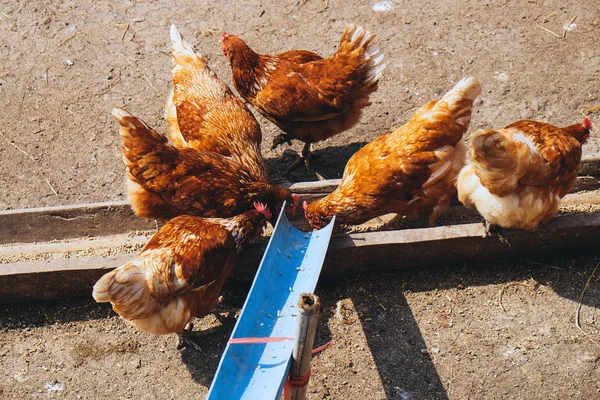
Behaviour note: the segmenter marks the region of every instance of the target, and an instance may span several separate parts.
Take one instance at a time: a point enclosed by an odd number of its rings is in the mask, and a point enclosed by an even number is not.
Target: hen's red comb
[[[308,205],[307,201],[304,201],[303,204],[303,209],[306,211],[308,209]]]
[[[270,220],[272,216],[272,214],[269,210],[267,205],[264,204],[257,201],[255,201],[254,204],[255,209],[261,213],[268,219]]]
[[[294,210],[296,209],[299,203],[300,197],[298,194],[294,193],[292,195],[293,201],[293,205],[292,205]]]
[[[221,36],[223,37],[221,38],[226,38],[230,36],[231,35],[227,32],[223,32]]]
[[[583,120],[582,124],[586,130],[587,128],[588,130],[592,128],[592,122],[590,118],[587,117]]]

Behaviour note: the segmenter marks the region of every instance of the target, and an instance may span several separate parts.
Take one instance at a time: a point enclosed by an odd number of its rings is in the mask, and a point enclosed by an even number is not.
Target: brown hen
[[[254,177],[251,171],[232,157],[213,152],[200,152],[192,148],[178,148],[168,141],[167,137],[150,128],[147,124],[121,108],[114,108],[112,114],[119,123],[122,143],[121,149],[129,180],[128,196],[134,211],[138,216],[166,220],[182,214],[206,217],[230,217],[251,209],[255,201],[266,203],[272,211],[285,200],[295,208],[298,203],[298,195],[292,193],[287,189],[271,185],[265,180]]]
[[[332,57],[325,59],[318,55],[307,51],[289,51],[273,56],[256,53],[238,37],[224,33],[221,39],[223,50],[231,65],[234,84],[239,93],[263,115],[278,126],[285,133],[276,138],[273,144],[273,148],[293,138],[306,142],[302,153],[308,169],[310,147],[311,143],[319,142],[350,128],[359,121],[363,108],[370,104],[369,97],[377,88],[384,68],[383,55],[377,45],[373,41],[374,35],[360,27],[348,26],[343,32],[338,50]]]
[[[168,98],[166,106],[166,117],[169,127],[169,136],[173,144],[179,148],[189,147],[202,152],[210,151],[221,154],[234,160],[245,168],[256,180],[267,181],[267,174],[260,147],[262,139],[262,135],[259,124],[243,102],[235,96],[223,81],[209,68],[205,59],[195,52],[190,44],[184,40],[173,24],[170,30],[172,49],[172,72],[173,90]]]
[[[219,294],[235,263],[236,257],[245,243],[260,233],[271,213],[264,206],[257,204],[256,209],[228,219],[207,219],[185,215],[177,217],[166,223],[149,241],[136,259],[106,274],[93,287],[93,297],[98,302],[110,302],[115,311],[139,330],[154,334],[165,334],[182,331],[193,317],[203,317],[212,311],[219,303]]]
[[[479,130],[470,136],[470,159],[459,175],[457,182],[459,200],[469,207],[475,207],[489,224],[503,227],[530,230],[550,220],[558,211],[560,199],[570,191],[576,180],[582,156],[582,145],[587,141],[592,122],[587,117],[582,123],[560,128],[547,123],[526,120],[516,122],[500,130]]]
[[[386,133],[364,147],[352,156],[347,164],[339,187],[326,197],[310,204],[304,203],[305,216],[313,228],[320,228],[329,222],[334,214],[337,222],[345,224],[359,224],[375,217],[390,213],[396,213],[412,217],[430,215],[433,223],[437,214],[448,208],[451,196],[456,192],[454,182],[465,161],[466,147],[461,139],[469,126],[473,101],[481,93],[477,78],[469,77],[462,80],[438,101],[431,101],[419,109],[407,123],[392,132]]]

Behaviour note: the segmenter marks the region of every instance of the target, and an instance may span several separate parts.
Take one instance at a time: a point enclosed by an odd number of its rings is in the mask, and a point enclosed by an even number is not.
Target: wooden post
[[[290,400],[302,400],[306,399],[311,363],[312,353],[320,306],[320,302],[319,297],[313,294],[303,293],[300,297],[298,305],[299,315],[296,331],[297,342],[295,344],[289,378],[290,388]]]

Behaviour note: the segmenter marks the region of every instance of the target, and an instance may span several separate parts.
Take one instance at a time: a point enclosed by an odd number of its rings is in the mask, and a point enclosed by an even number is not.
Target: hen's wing
[[[411,190],[425,188],[433,185],[443,179],[452,168],[454,153],[454,146],[461,140],[469,125],[473,101],[480,93],[480,86],[476,78],[468,77],[461,80],[438,101],[431,101],[419,109],[407,123],[392,133],[377,139],[386,144],[388,153],[392,152],[398,159],[396,167],[403,177],[404,185],[410,183]]]
[[[152,264],[156,269],[152,271],[152,280],[149,284],[153,293],[159,298],[165,297],[199,288],[219,279],[228,260],[236,254],[234,240],[226,229],[216,224],[207,222],[201,218],[189,216],[179,216],[166,224],[147,244],[142,251],[142,256],[167,249],[169,262],[164,264]]]
[[[533,121],[519,121],[497,131],[489,130],[481,130],[474,133],[471,138],[471,155],[475,172],[485,187],[493,194],[500,197],[505,196],[518,190],[518,185],[543,186],[571,184],[576,175],[581,155],[581,147],[575,139],[564,135],[561,129],[549,124]]]
[[[252,177],[238,163],[219,154],[210,152],[201,153],[191,148],[179,149],[170,144],[166,137],[153,130],[146,124],[123,109],[115,108],[112,113],[119,123],[123,145],[121,149],[127,170],[128,178],[148,192],[154,195],[153,200],[161,199],[179,214],[187,214],[211,217],[222,217],[234,215],[245,210],[243,199],[245,182],[252,181]],[[164,218],[166,215],[140,215],[147,217],[155,217]],[[135,213],[139,210],[145,207],[138,206]],[[132,200],[132,206],[136,207]]]
[[[389,204],[387,200],[409,202],[419,196],[419,192],[434,185],[446,177],[449,172],[456,169],[453,165],[456,145],[461,139],[469,124],[473,101],[481,91],[477,78],[469,77],[459,82],[438,101],[429,102],[418,110],[408,122],[393,132],[381,136],[361,149],[349,160],[339,187],[340,191],[346,190],[345,198],[356,198],[358,193],[369,196],[382,204]]]
[[[374,35],[359,27],[347,27],[342,35],[339,48],[332,58],[321,59],[309,52],[288,52],[276,57],[277,63],[266,88],[258,93],[255,101],[261,110],[276,119],[287,122],[310,122],[327,120],[338,117],[349,110],[353,101],[366,96],[364,105],[368,105],[368,95],[376,89],[384,67],[383,56],[377,45],[373,43]],[[281,99],[293,99],[293,101],[281,101]]]
[[[550,177],[551,169],[531,139],[521,133],[515,133],[508,130],[479,130],[471,135],[470,143],[472,160],[475,172],[480,179],[483,186],[487,188],[492,194],[502,197],[515,192],[520,183],[545,185]]]
[[[376,141],[371,145],[360,150],[349,161],[344,172],[344,177],[340,185],[340,189],[351,186],[355,187],[354,191],[375,197],[381,200],[410,201],[414,199],[418,191],[433,185],[445,177],[451,168],[454,148],[448,145],[429,151],[420,151],[407,156],[402,156],[397,153],[402,150],[388,147],[384,136],[382,140]]]
[[[290,62],[299,64],[322,60],[324,58],[319,55],[315,53],[309,51],[303,50],[295,50],[293,51],[288,51],[277,55],[277,59],[285,60]]]
[[[240,164],[246,166],[258,180],[266,180],[266,171],[260,148],[262,136],[259,124],[243,102],[236,97],[208,66],[206,60],[194,51],[191,45],[184,40],[173,24],[171,28],[172,56],[173,64],[172,68],[173,92],[167,101],[166,114],[170,129],[171,140],[177,145],[187,146],[200,151],[212,151],[234,159]]]

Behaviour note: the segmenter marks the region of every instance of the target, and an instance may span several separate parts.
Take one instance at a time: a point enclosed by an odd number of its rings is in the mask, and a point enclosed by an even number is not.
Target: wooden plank
[[[127,201],[115,201],[117,202],[95,203],[79,205],[0,211],[0,244],[39,242],[85,237],[93,237],[127,233],[132,231],[156,229],[159,225],[153,220],[140,218],[134,215]],[[325,196],[338,186],[340,179],[311,182],[301,182],[290,186],[291,190],[299,194],[303,200],[310,202]],[[600,187],[600,181],[595,176],[579,176],[575,190],[592,190]],[[596,172],[600,172],[600,161],[596,160],[592,163]],[[297,212],[295,219],[302,218],[302,212]]]
[[[557,217],[536,231],[505,230],[502,235],[509,243],[503,242],[497,236],[485,237],[483,225],[479,223],[420,229],[359,233],[332,237],[322,274],[328,276],[417,267],[423,267],[462,260],[504,257],[541,252],[547,253],[575,249],[592,248],[597,245],[600,232],[600,212]],[[47,299],[63,296],[89,296],[93,285],[99,277],[113,266],[123,265],[137,254],[126,254],[112,257],[97,257],[36,261],[0,265],[0,302],[7,302],[37,299]],[[267,243],[249,244],[239,257],[239,262],[231,277],[230,282],[251,282]]]
[[[580,172],[580,175],[600,175],[600,152],[595,152],[597,153],[593,153],[585,155],[582,160],[582,164]]]
[[[536,231],[532,232],[517,230],[504,230],[502,234],[506,242],[495,236],[486,237],[484,227],[480,223],[398,231],[364,233],[332,238],[324,269],[325,275],[341,275],[349,272],[362,273],[374,270],[391,270],[410,267],[423,267],[464,260],[506,257],[524,254],[530,255],[541,252],[548,254],[560,250],[579,249],[597,245],[600,232],[600,213],[557,217]]]
[[[156,222],[149,219],[143,219],[135,216],[127,201],[119,201],[115,202],[94,203],[79,205],[10,210],[0,212],[0,244],[38,242],[84,237],[96,237],[129,232],[139,230],[148,230],[157,228]]]

